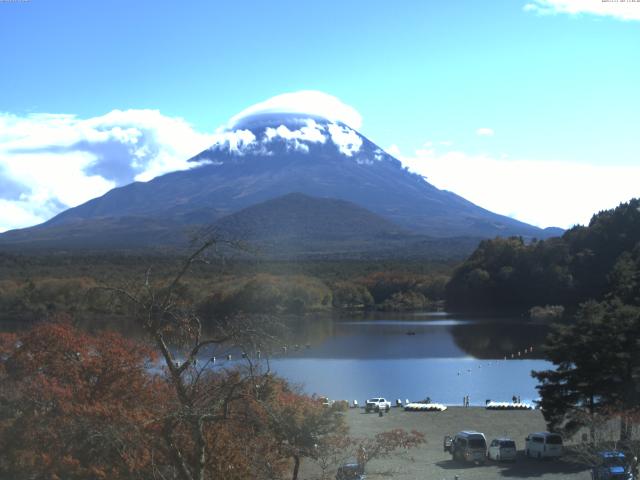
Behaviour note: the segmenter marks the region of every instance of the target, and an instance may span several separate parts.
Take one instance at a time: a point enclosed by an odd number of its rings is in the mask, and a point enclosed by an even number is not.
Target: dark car
[[[597,458],[594,466],[591,471],[593,480],[636,480],[631,463],[627,458],[624,453],[617,451],[602,451],[597,454]]]
[[[338,470],[336,476],[336,480],[366,480],[366,475],[363,470],[361,466],[357,463],[348,463],[341,466]]]

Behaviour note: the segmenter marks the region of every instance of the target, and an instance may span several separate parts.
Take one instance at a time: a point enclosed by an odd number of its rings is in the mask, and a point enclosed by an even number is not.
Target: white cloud
[[[355,153],[358,152],[363,142],[362,138],[353,129],[344,127],[334,123],[327,125],[333,142],[343,154],[350,157]]]
[[[281,125],[276,128],[272,127],[267,127],[264,134],[263,143],[268,143],[277,138],[285,140],[287,147],[303,152],[309,152],[309,145],[301,142],[316,143],[324,143],[330,138],[342,154],[350,157],[359,151],[363,143],[362,139],[356,131],[349,127],[335,123],[328,123],[326,126],[318,123],[311,119],[306,119],[306,126],[291,131],[286,125]]]
[[[640,20],[640,2],[634,1],[581,0],[533,0],[523,6],[524,10],[530,12],[542,15],[555,14],[568,14],[572,15],[587,14],[601,16],[607,16],[623,20]]]
[[[232,129],[240,120],[256,114],[277,113],[287,113],[304,114],[322,117],[332,121],[338,121],[358,130],[362,123],[362,118],[358,111],[343,102],[336,97],[319,91],[299,91],[290,93],[281,94],[247,108],[230,119],[228,127]]]
[[[0,199],[0,232],[32,225],[40,223],[45,219],[57,213],[57,209],[53,208],[47,208],[46,204],[39,207],[36,214],[33,207],[28,201],[12,201]]]
[[[479,136],[493,136],[495,132],[494,131],[493,129],[484,127],[483,128],[479,128],[476,130],[476,134]]]
[[[183,119],[167,117],[154,110],[115,110],[102,116],[86,119],[66,114],[31,114],[24,117],[0,112],[0,231],[28,226],[42,222],[66,208],[76,206],[113,188],[137,180],[145,181],[167,172],[193,167],[187,160],[210,145],[217,137],[196,132]]]
[[[640,166],[589,165],[563,161],[538,161],[522,159],[494,158],[486,156],[476,156],[454,151],[439,153],[432,150],[422,150],[411,156],[403,156],[395,145],[386,150],[397,157],[412,171],[424,176],[436,187],[454,192],[482,207],[541,227],[556,226],[567,228],[575,224],[587,224],[593,214],[601,210],[612,208],[639,195],[638,180],[640,176]]]
[[[309,152],[309,146],[301,142],[318,143],[325,143],[329,136],[340,152],[349,157],[358,152],[363,143],[362,139],[354,129],[335,123],[330,123],[325,126],[317,123],[313,119],[308,119],[305,126],[295,130],[291,130],[285,125],[281,125],[276,128],[269,127],[265,129],[264,142],[270,142],[276,137],[284,139],[289,147],[299,151],[305,152]],[[328,136],[325,134],[328,130]]]
[[[222,131],[216,133],[209,138],[210,147],[218,147],[227,148],[232,152],[242,155],[244,154],[246,147],[252,145],[256,140],[255,134],[249,130],[234,130],[232,131]]]
[[[311,119],[307,119],[306,125],[296,130],[291,130],[285,125],[280,125],[279,127],[275,128],[270,127],[265,130],[265,141],[270,142],[276,137],[279,137],[287,141],[292,141],[296,146],[301,145],[299,142],[303,141],[315,143],[325,143],[327,139],[323,132],[324,128]]]
[[[314,134],[309,135],[299,130],[290,130],[286,125],[280,125],[279,127],[275,128],[270,127],[265,130],[265,134],[263,142],[267,143],[271,142],[275,138],[280,138],[284,140],[288,148],[307,153],[309,152],[309,146],[301,141],[302,140],[315,142],[318,141]],[[322,144],[327,139],[320,133],[322,140]]]

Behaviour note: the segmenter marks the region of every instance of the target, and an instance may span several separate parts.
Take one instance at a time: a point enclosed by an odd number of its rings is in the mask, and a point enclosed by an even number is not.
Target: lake
[[[280,350],[268,360],[270,369],[292,382],[300,385],[306,393],[327,396],[332,399],[357,400],[362,405],[367,398],[382,396],[393,402],[397,399],[417,401],[430,397],[432,401],[452,405],[460,405],[464,396],[469,394],[471,405],[484,405],[486,400],[510,401],[513,395],[520,396],[522,401],[529,402],[537,398],[536,381],[529,373],[533,370],[551,369],[553,365],[541,358],[540,348],[548,331],[548,325],[528,321],[522,318],[474,318],[443,313],[386,313],[376,312],[358,317],[346,316],[297,319],[293,321],[286,351]],[[95,321],[84,324],[88,330],[115,329],[127,336],[141,337],[141,332],[130,325],[126,326],[120,321],[104,324]],[[236,365],[242,361],[236,350],[230,363],[218,357],[216,368]],[[7,331],[25,327],[19,324],[3,323],[0,328]]]
[[[522,401],[530,402],[538,397],[531,371],[552,368],[552,364],[540,358],[540,347],[548,330],[548,326],[511,319],[473,319],[440,313],[398,314],[378,314],[360,319],[343,318],[303,323],[294,334],[297,347],[292,345],[284,352],[270,360],[271,369],[293,382],[301,384],[306,393],[316,393],[334,399],[357,400],[362,404],[367,397],[384,396],[393,402],[397,399],[416,401],[430,397],[432,401],[451,405],[462,404],[462,397],[469,394],[471,405],[483,405],[487,399],[510,402],[513,395],[520,396]]]

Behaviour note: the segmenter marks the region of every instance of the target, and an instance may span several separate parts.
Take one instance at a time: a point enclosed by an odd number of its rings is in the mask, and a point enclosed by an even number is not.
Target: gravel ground
[[[513,478],[532,478],[544,480],[590,480],[590,474],[585,466],[573,463],[567,458],[556,460],[539,460],[529,459],[524,456],[524,440],[528,433],[546,430],[545,423],[540,411],[492,411],[477,407],[450,407],[444,412],[407,412],[394,408],[382,417],[375,414],[366,414],[360,409],[351,409],[345,414],[352,436],[372,436],[377,433],[395,428],[414,429],[425,434],[427,444],[407,452],[399,453],[388,459],[371,461],[367,466],[367,480],[387,479],[412,480],[454,480],[456,476],[460,480]],[[488,462],[484,465],[467,465],[452,461],[449,453],[443,451],[443,439],[445,435],[452,435],[461,430],[476,430],[484,433],[488,443],[496,436],[509,436],[515,440],[519,455],[515,462],[505,463]],[[319,472],[312,461],[306,460],[302,466],[300,479],[316,479]]]

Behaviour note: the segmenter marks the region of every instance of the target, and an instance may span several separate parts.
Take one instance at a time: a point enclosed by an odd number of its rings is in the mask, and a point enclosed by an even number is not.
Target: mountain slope
[[[437,189],[421,177],[404,169],[401,163],[354,130],[343,124],[316,117],[302,117],[296,114],[262,114],[242,119],[231,128],[218,135],[213,146],[191,159],[195,168],[163,175],[145,183],[138,182],[112,190],[103,196],[66,211],[39,226],[1,235],[0,245],[40,238],[43,243],[45,238],[53,245],[63,244],[69,228],[79,235],[83,224],[88,227],[102,224],[102,242],[107,242],[111,234],[123,240],[126,235],[126,223],[134,230],[141,230],[134,219],[143,219],[153,234],[139,232],[142,237],[152,236],[155,243],[170,245],[176,240],[158,235],[157,229],[181,230],[212,224],[224,217],[256,204],[294,192],[321,198],[332,198],[351,202],[380,216],[407,231],[432,237],[487,237],[515,235],[544,238],[551,232],[485,210],[453,193]]]
[[[257,248],[260,253],[271,258],[313,257],[370,258],[407,258],[462,259],[476,247],[481,238],[468,237],[443,239],[412,234],[380,216],[347,201],[332,199],[321,199],[298,193],[291,193],[247,208],[223,218],[215,223],[215,230],[225,238],[240,239]]]
[[[347,201],[332,199],[321,199],[298,193],[291,193],[247,208],[223,218],[215,224],[217,230],[229,236],[253,242],[268,240],[273,242],[284,241],[299,241],[303,242],[314,241],[366,240],[407,236],[408,233],[391,222],[367,210]]]
[[[271,258],[347,258],[351,259],[374,258],[407,258],[462,259],[472,251],[481,239],[472,237],[448,238],[442,239],[412,234],[380,216],[347,201],[312,197],[298,193],[292,193],[251,206],[222,218],[210,226],[182,224],[139,216],[115,217],[101,217],[52,225],[47,228],[34,228],[8,232],[0,238],[0,250],[106,250],[173,249],[188,246],[191,240],[203,234],[213,233],[223,239],[245,243],[260,256]]]

